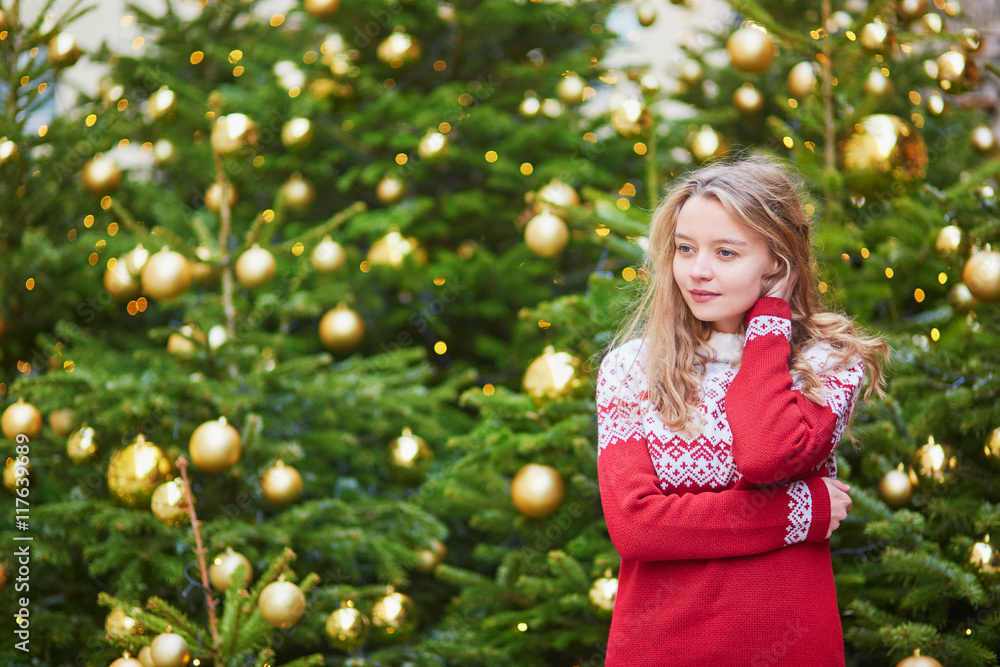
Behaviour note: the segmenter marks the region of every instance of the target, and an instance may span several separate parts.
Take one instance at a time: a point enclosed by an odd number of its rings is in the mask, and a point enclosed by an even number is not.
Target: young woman
[[[844,666],[845,656],[828,539],[851,508],[848,486],[837,480],[834,450],[847,426],[867,372],[866,401],[873,391],[882,395],[882,362],[889,350],[883,341],[861,334],[847,317],[823,310],[812,267],[809,220],[802,209],[797,178],[775,158],[756,156],[703,167],[672,188],[653,214],[646,265],[648,280],[626,326],[613,340],[597,374],[598,474],[604,513],[611,539],[622,560],[606,658],[607,667],[671,667]]]

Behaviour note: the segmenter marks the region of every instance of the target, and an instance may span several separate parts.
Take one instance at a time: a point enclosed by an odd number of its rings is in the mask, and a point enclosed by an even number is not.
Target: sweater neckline
[[[708,346],[714,350],[716,354],[716,361],[721,362],[730,363],[742,360],[745,337],[745,334],[735,333],[727,333],[714,331],[707,342]]]

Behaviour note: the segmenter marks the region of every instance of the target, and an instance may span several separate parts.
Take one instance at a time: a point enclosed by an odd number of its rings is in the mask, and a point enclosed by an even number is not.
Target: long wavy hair
[[[802,352],[815,343],[829,343],[837,363],[850,364],[859,356],[863,359],[867,375],[866,402],[873,393],[884,396],[883,360],[888,358],[889,348],[882,339],[864,333],[849,317],[830,311],[817,288],[810,235],[811,224],[801,205],[806,189],[798,175],[777,158],[761,154],[753,154],[733,160],[713,162],[690,173],[673,185],[661,200],[652,217],[644,274],[623,326],[605,349],[605,353],[632,339],[641,337],[646,354],[643,366],[647,378],[649,403],[669,429],[691,438],[702,431],[697,409],[700,399],[699,386],[704,374],[704,360],[715,360],[714,350],[707,343],[713,331],[711,324],[696,319],[685,302],[672,272],[675,249],[674,235],[680,210],[691,197],[705,197],[717,201],[738,224],[765,240],[772,255],[780,261],[777,272],[764,276],[761,296],[794,266],[799,271],[790,300],[792,323],[790,371],[802,384],[802,393],[815,403],[826,404],[819,377]],[[741,322],[739,333],[745,333]]]

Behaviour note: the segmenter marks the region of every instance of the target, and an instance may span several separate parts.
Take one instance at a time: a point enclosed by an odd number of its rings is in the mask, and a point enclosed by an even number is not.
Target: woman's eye
[[[722,256],[726,258],[737,257],[736,253],[726,249],[722,249],[719,251]]]
[[[678,252],[679,252],[683,254],[689,253],[687,252],[691,250],[690,246],[684,245],[683,244],[678,246],[677,247]]]

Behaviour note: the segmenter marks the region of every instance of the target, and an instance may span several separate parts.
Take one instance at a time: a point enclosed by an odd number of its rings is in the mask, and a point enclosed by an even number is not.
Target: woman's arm
[[[614,546],[623,559],[642,561],[719,558],[763,553],[803,541],[824,542],[831,520],[830,496],[821,477],[755,490],[734,490],[666,495],[661,490],[640,424],[630,427],[618,408],[635,407],[635,391],[624,391],[625,396],[617,399],[622,380],[628,379],[625,355],[612,353],[602,362],[597,385],[598,433],[598,476],[605,519]]]
[[[827,458],[840,440],[856,403],[864,373],[863,362],[859,359],[847,366],[841,366],[819,376],[827,397],[827,405],[817,405],[794,388],[789,368],[791,327],[791,315],[789,303],[777,297],[762,297],[746,315],[746,339],[741,366],[726,394],[726,412],[733,436],[733,455],[737,468],[748,482],[761,484],[784,480],[808,473]]]

